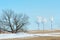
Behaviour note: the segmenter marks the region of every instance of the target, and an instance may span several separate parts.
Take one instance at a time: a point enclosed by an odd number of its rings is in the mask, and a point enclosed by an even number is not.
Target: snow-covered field
[[[22,33],[17,33],[15,34],[0,34],[0,39],[4,39],[13,38],[20,38],[29,37],[33,37],[44,36],[48,36],[59,37],[60,35],[60,33],[51,33],[39,34],[34,34]]]

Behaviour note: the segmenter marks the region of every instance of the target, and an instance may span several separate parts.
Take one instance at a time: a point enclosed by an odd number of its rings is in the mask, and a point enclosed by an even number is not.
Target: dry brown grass
[[[29,30],[28,33],[34,33],[32,34],[41,33],[49,33],[60,32],[60,30],[52,30],[54,31],[48,30],[43,30],[45,31],[41,30]]]
[[[28,30],[27,33],[34,33],[32,34],[41,33],[50,33],[54,32],[52,33],[56,32],[60,32],[60,30],[52,30],[54,31],[48,30],[43,30],[45,31],[41,30]],[[5,33],[10,34],[12,33],[9,32],[4,31],[0,33],[1,34],[7,34]]]
[[[20,38],[10,39],[3,39],[6,40],[60,40],[60,37],[35,37],[33,38],[22,38],[24,39]]]

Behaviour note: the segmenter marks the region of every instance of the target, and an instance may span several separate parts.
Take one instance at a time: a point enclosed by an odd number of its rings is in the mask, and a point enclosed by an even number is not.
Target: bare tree
[[[40,23],[36,21],[35,21],[35,22],[37,25],[37,30],[41,30],[39,29]]]
[[[54,19],[52,15],[50,18],[51,24],[51,30],[53,30],[53,29],[52,26],[53,28],[53,23]]]
[[[41,30],[39,29],[40,25],[41,21],[42,21],[42,17],[41,16],[37,16],[37,20],[36,23],[38,26],[38,30]]]
[[[0,20],[0,26],[2,30],[14,33],[16,33],[21,30],[25,30],[23,28],[26,24],[27,26],[28,20],[29,17],[28,16],[24,14],[25,15],[21,14],[14,13],[14,11],[10,10],[3,10],[3,14]]]
[[[43,17],[42,20],[43,27],[43,31],[44,33],[44,28],[45,24],[47,21],[47,19]]]

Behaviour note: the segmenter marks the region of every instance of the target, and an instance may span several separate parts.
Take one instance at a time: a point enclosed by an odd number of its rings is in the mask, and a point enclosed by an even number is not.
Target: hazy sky
[[[23,13],[27,14],[30,18],[29,17],[30,25],[28,25],[28,29],[37,29],[37,25],[35,21],[36,21],[36,17],[39,16],[45,17],[47,19],[47,23],[45,23],[45,29],[50,29],[50,20],[49,19],[52,15],[54,17],[53,28],[55,29],[59,29],[60,27],[60,0],[0,0],[0,16],[3,8],[5,10],[6,9],[10,9],[14,10],[14,11],[19,13]],[[43,25],[42,27],[42,23],[40,23],[40,29],[42,29]]]

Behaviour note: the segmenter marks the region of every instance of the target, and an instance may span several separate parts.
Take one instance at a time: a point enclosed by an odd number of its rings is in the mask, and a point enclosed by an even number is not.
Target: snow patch
[[[60,33],[51,33],[39,34],[34,34],[22,33],[18,33],[14,34],[0,34],[0,39],[4,39],[13,38],[20,38],[29,37],[33,37],[44,36],[48,36],[59,37],[60,35],[59,36]]]

